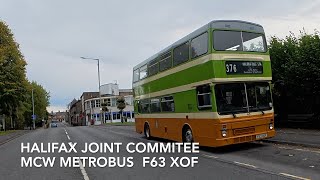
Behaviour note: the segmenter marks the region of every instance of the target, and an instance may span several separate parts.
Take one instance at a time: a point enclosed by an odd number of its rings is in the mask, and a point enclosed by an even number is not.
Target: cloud
[[[235,19],[246,20],[258,23],[264,26],[268,37],[274,35],[282,37],[288,35],[289,31],[298,32],[304,27],[311,32],[319,26],[319,12],[314,9],[319,7],[319,1],[308,1],[288,0],[278,1],[274,0],[264,1],[245,0],[241,1],[209,0],[200,1],[186,0],[168,1],[170,0],[156,1],[139,0],[135,1],[112,1],[96,0],[92,1],[76,0],[65,1],[61,0],[50,1],[36,0],[13,0],[1,2],[0,15],[7,23],[12,30],[28,63],[27,70],[27,75],[30,80],[34,80],[42,84],[51,93],[51,108],[63,108],[74,98],[79,98],[83,91],[94,91],[98,90],[97,66],[95,61],[83,60],[79,56],[99,58],[101,65],[101,84],[109,83],[117,80],[121,88],[131,88],[132,68],[139,63],[196,29],[212,20],[221,19]]]

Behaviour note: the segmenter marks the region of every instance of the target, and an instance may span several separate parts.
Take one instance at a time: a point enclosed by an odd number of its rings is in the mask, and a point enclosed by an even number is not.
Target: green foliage
[[[126,106],[125,102],[125,98],[123,96],[119,96],[117,99],[117,107],[120,111],[121,113],[123,110]]]
[[[310,107],[319,104],[320,84],[320,42],[319,33],[320,32],[316,31],[312,34],[308,34],[304,31],[301,31],[299,36],[296,36],[292,33],[284,39],[280,39],[276,37],[271,38],[269,50],[271,59],[273,75],[273,80],[276,82],[282,82],[285,87],[288,97],[293,98],[300,101],[300,102],[309,106],[309,111],[314,108]],[[278,96],[277,92],[281,91],[276,86],[275,91]]]
[[[108,112],[109,110],[107,107],[107,103],[101,103],[101,107],[103,112]]]
[[[121,117],[121,121],[123,124],[123,113],[122,115],[123,109],[125,109],[126,106],[125,99],[123,96],[119,96],[117,99],[117,107],[120,111]]]
[[[5,120],[9,122],[6,124],[7,128],[23,128],[26,122],[30,121],[32,112],[31,95],[31,91],[34,85],[33,83],[30,84],[26,76],[26,66],[27,64],[23,56],[20,51],[19,46],[15,41],[13,35],[8,27],[5,23],[0,21],[0,114],[5,114],[9,119]],[[49,104],[48,101],[49,96],[42,87],[38,87],[38,100],[41,101],[39,108],[40,108],[39,112],[41,116],[43,113],[43,106]]]

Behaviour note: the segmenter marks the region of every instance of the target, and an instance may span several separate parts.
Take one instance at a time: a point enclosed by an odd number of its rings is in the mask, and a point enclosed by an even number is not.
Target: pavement
[[[315,148],[320,149],[320,130],[301,129],[281,128],[276,128],[276,136],[272,138],[263,141],[266,142],[276,143],[283,144],[294,145],[298,146]]]
[[[0,145],[1,145],[10,141],[23,135],[32,131],[28,130],[17,130],[15,131],[4,135],[0,135]]]

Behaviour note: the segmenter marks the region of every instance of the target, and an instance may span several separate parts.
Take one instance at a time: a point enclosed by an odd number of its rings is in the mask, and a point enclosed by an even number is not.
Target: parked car
[[[56,127],[57,127],[57,123],[51,123],[51,128]]]

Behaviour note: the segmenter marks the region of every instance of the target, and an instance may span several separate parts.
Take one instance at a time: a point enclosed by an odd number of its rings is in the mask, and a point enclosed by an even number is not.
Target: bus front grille
[[[233,132],[235,136],[241,135],[254,133],[255,131],[255,127],[247,127],[249,128],[234,129]]]
[[[249,135],[251,136],[246,136],[234,138],[234,143],[240,143],[254,141],[256,140],[256,136],[254,135]]]

